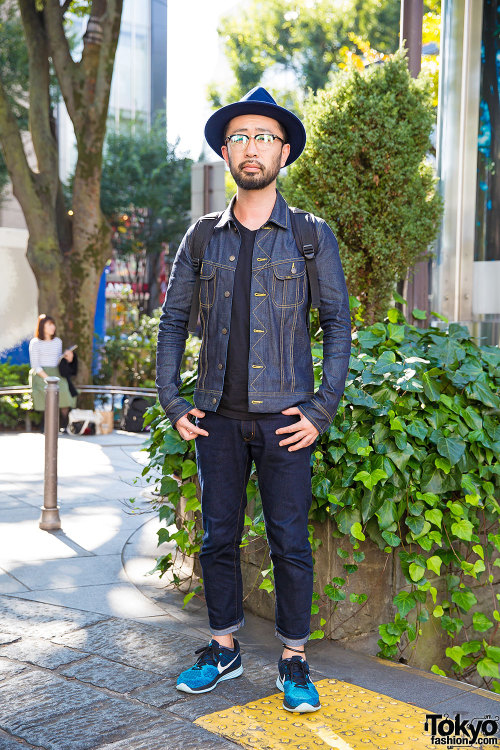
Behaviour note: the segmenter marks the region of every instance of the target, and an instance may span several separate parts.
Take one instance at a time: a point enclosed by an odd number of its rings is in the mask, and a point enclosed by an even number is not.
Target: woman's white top
[[[29,344],[29,354],[31,367],[37,374],[46,367],[57,367],[62,354],[62,341],[58,336],[50,340],[43,340],[36,338],[32,338]]]

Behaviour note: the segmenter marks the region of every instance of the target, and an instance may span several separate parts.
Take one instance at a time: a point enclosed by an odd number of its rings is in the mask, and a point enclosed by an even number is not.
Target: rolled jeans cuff
[[[239,622],[224,629],[215,629],[210,626],[210,631],[213,636],[218,636],[216,635],[223,636],[235,632],[242,627],[245,623],[244,616]]]
[[[284,646],[287,646],[291,648],[298,647],[306,644],[309,639],[310,633],[308,633],[305,637],[296,639],[289,638],[280,633],[277,629],[275,632],[276,637],[282,642]]]

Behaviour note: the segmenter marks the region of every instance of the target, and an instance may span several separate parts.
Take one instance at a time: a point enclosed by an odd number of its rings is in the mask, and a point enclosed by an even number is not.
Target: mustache
[[[252,160],[248,160],[239,164],[237,168],[242,169],[246,166],[255,166],[261,168],[259,169],[263,169],[263,165],[260,163],[256,161]]]

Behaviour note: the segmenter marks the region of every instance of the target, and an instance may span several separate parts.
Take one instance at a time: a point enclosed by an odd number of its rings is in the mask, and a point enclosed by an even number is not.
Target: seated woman
[[[42,314],[38,318],[34,336],[29,343],[30,369],[30,385],[32,389],[32,396],[35,411],[45,412],[45,378],[49,376],[59,376],[59,403],[62,427],[66,428],[70,408],[76,407],[76,396],[71,395],[67,378],[61,377],[58,366],[62,356],[69,362],[73,362],[74,352],[69,350],[62,351],[62,340],[56,336],[56,324],[52,317]]]

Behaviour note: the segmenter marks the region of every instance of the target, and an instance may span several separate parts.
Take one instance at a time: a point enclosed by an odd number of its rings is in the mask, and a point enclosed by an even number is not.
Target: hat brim
[[[221,148],[224,143],[224,133],[227,123],[235,117],[247,114],[258,114],[275,119],[285,127],[290,147],[290,153],[285,165],[286,166],[294,162],[301,155],[306,143],[306,134],[304,126],[298,117],[288,110],[277,105],[258,101],[242,101],[227,105],[216,111],[208,120],[205,127],[205,137],[209,146],[221,157]]]

